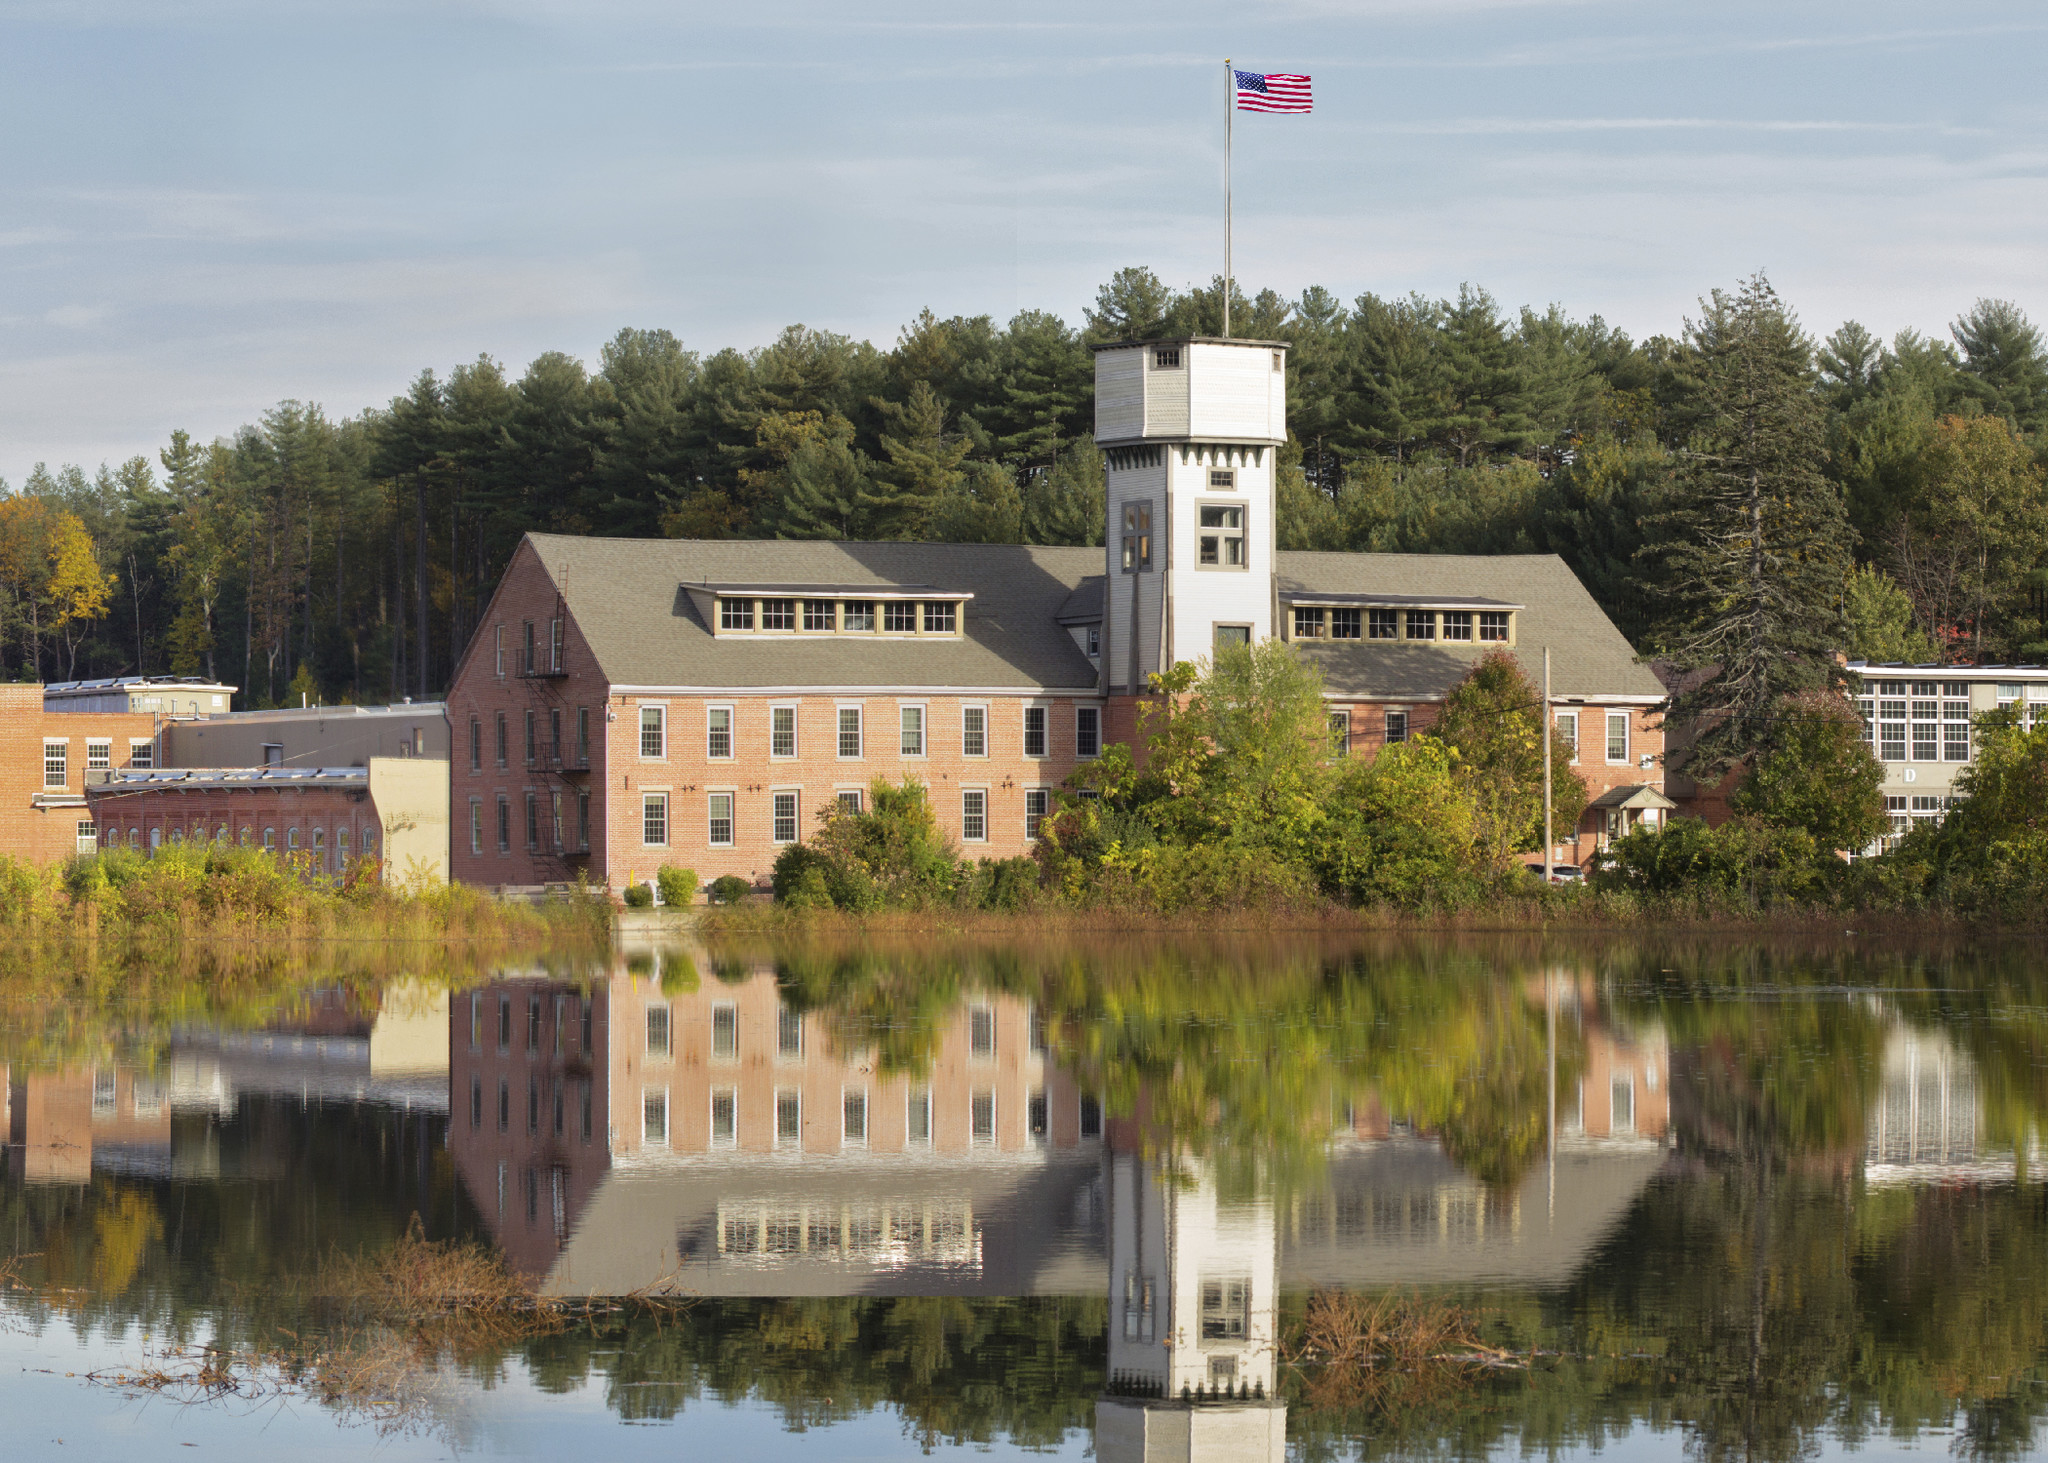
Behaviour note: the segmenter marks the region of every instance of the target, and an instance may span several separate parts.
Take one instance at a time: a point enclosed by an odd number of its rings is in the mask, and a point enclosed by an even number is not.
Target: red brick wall
[[[1025,790],[1057,787],[1076,765],[1076,707],[1097,702],[1069,697],[924,695],[688,696],[613,696],[573,619],[565,626],[565,677],[524,679],[518,673],[523,621],[531,619],[544,660],[548,622],[557,613],[555,592],[530,546],[521,545],[450,690],[449,711],[454,747],[451,812],[454,878],[483,885],[526,885],[572,878],[581,867],[593,883],[615,888],[648,879],[663,863],[692,868],[703,884],[727,873],[765,882],[780,847],[772,837],[772,799],[777,791],[797,791],[799,839],[815,832],[818,814],[843,790],[864,789],[876,778],[917,778],[929,788],[939,826],[957,841],[963,839],[963,789],[987,792],[987,839],[959,845],[964,857],[1005,857],[1027,853]],[[590,710],[591,744],[588,771],[552,763],[549,712],[562,711],[564,761],[575,759],[576,710]],[[708,835],[708,798],[712,790],[734,794],[735,838],[731,847],[712,847]],[[669,796],[669,835],[666,847],[648,847],[642,836],[643,797],[653,791]],[[770,708],[796,705],[798,757],[770,757]],[[719,760],[707,756],[707,711],[713,705],[733,708],[733,756]],[[837,756],[837,710],[855,702],[862,707],[862,755],[856,760]],[[900,710],[911,703],[926,708],[926,755],[906,758],[901,751]],[[962,709],[970,704],[987,707],[987,756],[963,755]],[[1033,704],[1048,710],[1048,756],[1025,758],[1023,710]],[[665,707],[664,756],[640,756],[641,705]],[[577,793],[591,794],[588,859],[577,856]],[[525,801],[536,798],[541,848],[527,848]],[[525,756],[525,714],[535,711],[539,758],[530,767]],[[497,801],[503,797],[509,809],[510,847],[497,847]],[[561,793],[564,850],[553,849],[552,797]],[[495,756],[495,719],[506,716],[507,756],[501,768]],[[481,734],[481,767],[471,766],[471,719]],[[482,813],[481,853],[472,844],[472,801]],[[498,675],[495,631],[505,626],[505,674]]]
[[[43,710],[43,687],[33,684],[0,685],[0,854],[43,861],[69,858],[77,851],[77,825],[92,818],[86,806],[74,803],[37,807],[41,798],[76,798],[84,794],[88,741],[111,740],[113,767],[128,766],[131,741],[152,739],[159,718],[147,713],[56,713]],[[67,742],[66,779],[62,789],[45,786],[44,741]]]
[[[1615,787],[1639,784],[1663,785],[1664,738],[1661,719],[1649,707],[1559,706],[1554,710],[1578,712],[1580,757],[1570,767],[1586,785],[1589,802]],[[1441,712],[1441,703],[1388,701],[1333,704],[1331,710],[1349,713],[1351,756],[1373,757],[1385,744],[1385,713],[1390,709],[1407,709],[1409,735],[1416,735],[1434,726]],[[1603,815],[1589,810],[1576,830],[1556,830],[1569,862],[1583,863],[1598,847]],[[1605,717],[1610,710],[1626,710],[1631,718],[1627,760],[1616,763],[1607,762]],[[1656,759],[1648,769],[1639,765],[1645,753]]]
[[[147,791],[95,793],[92,807],[104,847],[131,846],[150,849],[153,835],[163,844],[215,838],[223,828],[229,841],[261,848],[266,830],[273,834],[275,850],[287,853],[293,849],[292,834],[297,831],[299,852],[313,853],[317,830],[325,869],[339,872],[343,831],[349,856],[363,854],[366,834],[377,832],[375,843],[381,849],[384,843],[376,809],[367,791],[336,787],[265,786],[234,788],[200,785],[189,788],[153,788]]]

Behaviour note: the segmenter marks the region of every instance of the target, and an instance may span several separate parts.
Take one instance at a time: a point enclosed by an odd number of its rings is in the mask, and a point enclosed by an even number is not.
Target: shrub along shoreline
[[[258,938],[274,941],[419,941],[507,949],[539,940],[579,940],[608,938],[612,922],[610,902],[600,894],[586,892],[535,906],[505,902],[470,886],[413,878],[385,881],[374,862],[360,859],[339,876],[314,873],[306,861],[233,846],[191,845],[158,849],[150,856],[119,848],[81,856],[63,864],[42,864],[0,856],[0,930],[18,938],[58,939],[142,936],[216,940]]]
[[[1837,850],[1868,847],[1889,830],[1878,764],[1855,711],[1842,697],[1817,691],[1783,699],[1773,717],[1772,744],[1751,759],[1730,820],[1716,827],[1684,816],[1613,840],[1582,887],[1545,886],[1523,860],[1541,844],[1543,737],[1536,692],[1507,654],[1486,655],[1450,694],[1435,728],[1360,761],[1329,745],[1319,673],[1287,644],[1269,641],[1152,678],[1156,698],[1140,712],[1139,747],[1112,746],[1069,778],[1028,857],[968,860],[942,831],[921,783],[876,781],[859,813],[829,806],[810,840],[784,848],[773,869],[774,910],[722,908],[706,917],[711,927],[745,930],[795,922],[1041,928],[1195,927],[1516,929],[1740,924],[1825,929],[2048,928],[2048,723],[2029,731],[2011,709],[1981,714],[1974,727],[1977,751],[1941,824],[1918,823],[1882,855],[1850,859]],[[1552,814],[1558,828],[1575,826],[1587,794],[1554,730]]]

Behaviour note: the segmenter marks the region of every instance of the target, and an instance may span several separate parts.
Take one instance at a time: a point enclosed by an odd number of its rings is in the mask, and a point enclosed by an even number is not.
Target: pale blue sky
[[[1443,295],[1470,279],[1512,305],[1555,301],[1642,334],[1676,330],[1700,293],[1762,266],[1817,332],[1853,314],[1875,329],[1937,331],[1980,295],[2005,296],[2048,318],[2048,9],[2037,0],[1792,0],[1210,0],[1012,3],[568,0],[0,0],[0,476],[16,484],[36,459],[97,463],[156,448],[175,426],[209,439],[289,395],[346,415],[390,398],[418,370],[491,353],[515,372],[544,348],[588,357],[620,325],[667,326],[697,350],[759,343],[795,320],[888,343],[917,309],[997,315],[1042,305],[1077,320],[1100,280],[1134,262],[1184,284],[1220,269],[1221,63],[1314,74],[1314,115],[1239,119],[1237,262],[1246,285]]]

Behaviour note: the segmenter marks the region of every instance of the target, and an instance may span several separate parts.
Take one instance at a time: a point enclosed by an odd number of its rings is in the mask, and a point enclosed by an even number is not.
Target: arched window
[[[152,853],[161,847],[162,837],[162,829],[159,827],[149,830],[149,846]]]
[[[336,829],[336,851],[337,867],[345,867],[349,853],[349,830],[346,826]]]
[[[141,850],[142,844],[139,828],[131,827],[128,831],[128,846],[132,849]]]
[[[300,830],[295,826],[288,830],[287,837],[287,846],[289,850],[296,850],[300,847],[301,839]]]
[[[171,835],[171,841],[174,846],[182,846],[184,836],[182,829],[173,829]]]
[[[239,831],[239,842],[242,847],[247,848],[252,844],[253,829],[245,824]]]
[[[274,851],[276,846],[276,834],[274,828],[267,827],[263,830],[262,839],[262,846],[265,851]]]
[[[226,845],[229,839],[228,827],[223,823],[216,825],[213,838],[213,842],[217,845]]]

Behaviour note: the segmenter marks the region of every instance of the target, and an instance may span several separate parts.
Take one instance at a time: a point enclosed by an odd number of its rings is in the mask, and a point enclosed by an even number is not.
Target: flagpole
[[[1231,184],[1232,140],[1234,116],[1234,69],[1229,57],[1224,62],[1226,73],[1226,165],[1225,270],[1222,307],[1222,337],[1228,339],[1231,333],[1230,309],[1233,286],[1232,259],[1232,190]]]

